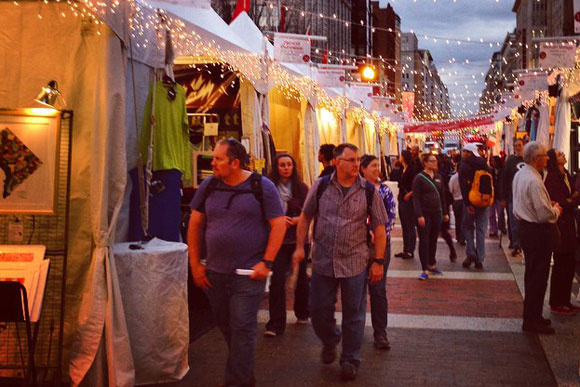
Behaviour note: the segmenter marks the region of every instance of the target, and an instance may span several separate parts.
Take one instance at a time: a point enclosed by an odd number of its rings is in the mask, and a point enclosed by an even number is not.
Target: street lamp
[[[363,80],[367,81],[371,81],[375,80],[376,76],[377,75],[375,70],[372,66],[368,65],[365,65],[361,70],[361,75]]]

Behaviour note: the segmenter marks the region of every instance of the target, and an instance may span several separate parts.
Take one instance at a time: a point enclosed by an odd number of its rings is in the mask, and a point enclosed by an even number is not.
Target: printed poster
[[[274,39],[274,58],[280,62],[295,63],[310,63],[311,47],[311,41],[307,36],[302,37],[294,35],[275,34]]]
[[[323,66],[319,66],[317,74],[317,81],[321,87],[330,88],[340,88],[344,87],[345,83],[345,70],[341,68],[336,68]]]
[[[539,67],[544,69],[563,68],[570,68],[574,67],[576,60],[576,53],[577,49],[576,44],[561,44],[564,42],[540,42]]]

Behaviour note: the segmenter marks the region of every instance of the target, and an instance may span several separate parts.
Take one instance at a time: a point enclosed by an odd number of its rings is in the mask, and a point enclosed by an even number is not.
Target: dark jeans
[[[452,238],[449,232],[450,228],[450,221],[444,222],[446,221],[442,221],[440,229],[440,234],[446,243],[450,251],[450,256],[456,257],[457,256],[453,242]]]
[[[424,212],[423,215],[425,219],[425,227],[421,227],[417,226],[419,237],[419,253],[422,269],[424,271],[428,270],[428,266],[436,266],[436,258],[435,258],[437,246],[437,241],[440,231],[442,220],[442,212]]]
[[[417,236],[415,227],[416,221],[412,200],[406,201],[402,199],[399,202],[399,215],[402,229],[403,239],[403,252],[413,254],[415,249],[416,241]]]
[[[455,200],[452,205],[454,215],[455,223],[455,228],[456,238],[457,242],[461,243],[465,243],[465,237],[463,231],[463,211],[464,207],[463,204],[463,200]]]
[[[207,292],[215,321],[225,338],[229,350],[225,372],[225,382],[227,386],[248,386],[253,385],[254,377],[254,354],[257,342],[257,315],[260,303],[264,295],[265,281],[254,281],[247,276],[232,274],[221,274],[208,270],[206,274],[211,285]]]
[[[386,254],[385,257],[384,274],[380,282],[374,284],[368,283],[368,289],[370,297],[371,313],[371,319],[375,338],[376,337],[386,337],[387,335],[386,329],[388,321],[388,301],[386,291],[386,285],[387,273],[390,262],[391,250],[390,241],[388,241]]]
[[[337,298],[337,292],[339,285],[341,292],[342,314],[342,352],[340,360],[341,365],[347,362],[359,367],[360,363],[360,350],[363,338],[366,314],[366,305],[367,271],[365,270],[356,276],[347,278],[339,278],[329,277],[313,272],[311,280],[310,295],[310,301],[311,321],[316,334],[326,347],[336,346],[340,342],[341,332],[337,327],[334,315]]]
[[[524,310],[523,318],[525,322],[533,323],[539,321],[542,317],[542,312],[544,299],[550,267],[550,260],[552,251],[553,229],[553,225],[545,223],[531,223],[520,220],[520,241],[525,257],[525,270],[524,283],[525,287]]]
[[[576,263],[575,258],[575,252],[568,253],[553,253],[554,264],[552,270],[550,285],[550,306],[565,306],[570,304],[570,300],[572,289],[572,285],[575,273],[575,267]]]
[[[513,202],[508,202],[508,220],[510,228],[510,241],[514,249],[521,248],[520,243],[521,245],[521,239],[520,235],[521,223],[513,214]]]
[[[265,329],[274,331],[280,334],[284,333],[286,326],[286,279],[292,265],[292,255],[296,247],[295,243],[282,245],[274,262],[273,271],[270,283],[269,292],[269,314],[270,318]],[[308,296],[310,279],[307,274],[307,258],[300,262],[295,292],[294,305],[294,310],[295,314],[298,319],[305,319],[309,318],[308,303]],[[305,245],[306,256],[308,256],[309,245]]]

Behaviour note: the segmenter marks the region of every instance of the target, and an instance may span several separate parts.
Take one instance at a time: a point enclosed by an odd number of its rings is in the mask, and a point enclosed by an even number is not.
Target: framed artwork
[[[47,215],[54,214],[58,190],[58,181],[60,150],[60,112],[52,109],[24,109],[20,110],[0,110],[0,184],[0,213],[42,214]]]

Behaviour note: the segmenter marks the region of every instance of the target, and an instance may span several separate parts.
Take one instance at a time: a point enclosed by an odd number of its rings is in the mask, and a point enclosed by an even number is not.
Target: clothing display
[[[167,85],[160,81],[156,81],[151,85],[145,107],[141,135],[139,143],[139,151],[143,160],[147,160],[147,156],[150,139],[152,109],[154,108],[155,125],[153,131],[153,148],[152,171],[176,169],[182,172],[184,181],[191,179],[191,169],[189,133],[189,125],[187,115],[185,99],[185,89],[180,85]]]

